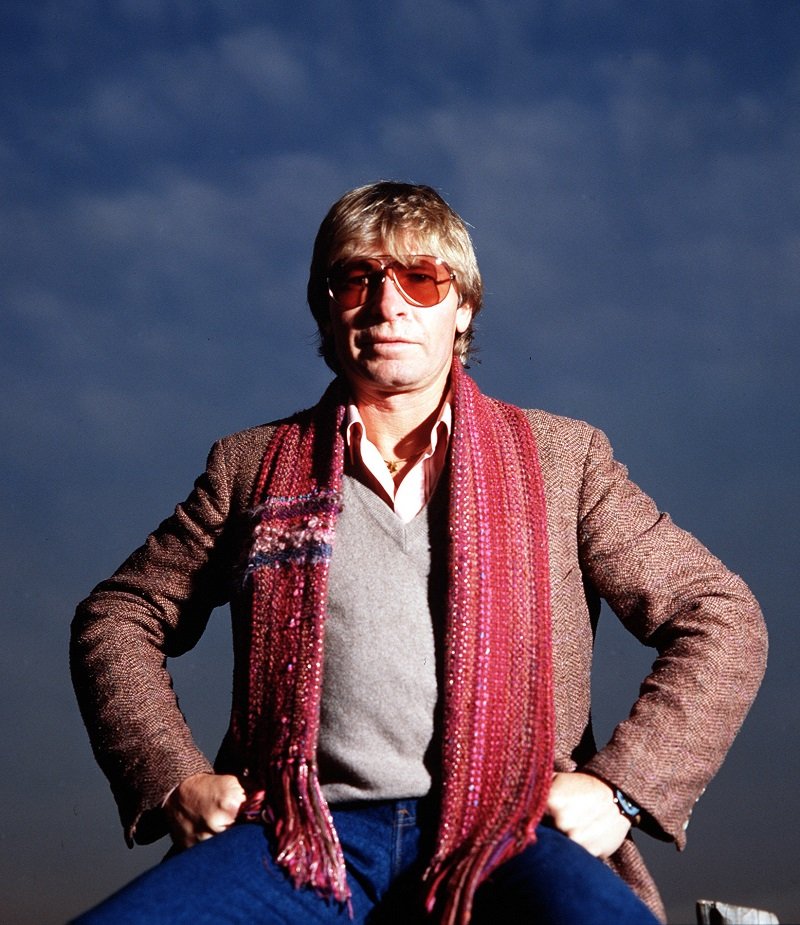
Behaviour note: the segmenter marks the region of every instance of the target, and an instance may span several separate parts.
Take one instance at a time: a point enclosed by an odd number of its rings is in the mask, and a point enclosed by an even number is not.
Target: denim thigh
[[[393,884],[418,862],[420,834],[417,816],[417,801],[391,801],[333,809],[334,821],[346,859],[353,916],[340,904],[326,901],[310,888],[295,889],[283,870],[273,861],[273,850],[264,827],[257,824],[238,825],[170,858],[144,874],[75,921],[75,925],[212,925],[252,925],[257,922],[272,925],[296,925],[300,923],[365,923]]]
[[[535,922],[539,925],[658,925],[658,921],[650,910],[621,878],[602,862],[558,830],[541,824],[536,830],[537,840],[520,854],[501,865],[477,891],[471,925],[495,925],[499,922]]]
[[[76,925],[295,925],[299,922],[320,925],[355,923],[361,925],[407,925],[421,921],[420,877],[424,860],[430,856],[430,839],[435,828],[417,800],[343,806],[332,811],[346,861],[353,917],[339,904],[325,901],[309,888],[294,889],[286,874],[273,860],[273,850],[264,827],[256,824],[239,825],[163,862],[75,921]],[[622,880],[598,860],[552,827],[538,826],[536,843],[498,868],[476,894],[472,925],[535,921],[539,925],[656,925],[655,917]]]

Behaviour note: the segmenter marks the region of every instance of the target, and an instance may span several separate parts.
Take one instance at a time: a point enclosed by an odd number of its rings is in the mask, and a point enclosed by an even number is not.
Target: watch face
[[[624,814],[632,818],[638,817],[641,809],[634,804],[618,789],[615,792],[615,799],[619,807]]]

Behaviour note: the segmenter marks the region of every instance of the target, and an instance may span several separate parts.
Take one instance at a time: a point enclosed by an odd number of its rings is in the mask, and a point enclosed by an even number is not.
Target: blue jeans
[[[309,889],[295,890],[281,869],[273,862],[268,839],[260,824],[241,824],[163,862],[75,921],[74,925],[207,925],[304,925],[308,923],[350,923],[348,912],[335,903],[327,903]],[[657,920],[626,884],[597,859],[555,829],[539,825],[536,843],[503,865],[477,891],[471,925],[495,925],[499,922],[534,922],[538,925],[654,925]],[[407,924],[426,921],[420,913],[418,884],[434,828],[421,801],[409,800],[333,808],[333,816],[345,855],[352,898],[353,922],[359,925]]]

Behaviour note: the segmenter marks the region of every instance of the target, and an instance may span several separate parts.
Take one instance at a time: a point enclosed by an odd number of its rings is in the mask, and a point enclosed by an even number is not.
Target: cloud
[[[306,58],[294,51],[284,37],[272,30],[261,28],[254,28],[222,39],[220,44],[221,62],[234,73],[239,73],[258,95],[264,96],[270,102],[288,99],[292,105],[302,106],[308,100],[310,93],[310,84]]]
[[[56,446],[61,456],[141,460],[172,435],[180,418],[184,443],[203,449],[220,433],[295,409],[299,399],[308,404],[329,376],[315,356],[314,325],[303,299],[311,242],[323,205],[345,186],[340,169],[317,156],[259,158],[221,180],[200,179],[190,171],[164,167],[140,183],[125,188],[72,192],[39,205],[4,205],[6,273],[2,280],[6,335],[0,348],[4,360],[6,401],[2,411],[6,460],[19,470],[51,457]]]
[[[789,313],[797,287],[796,189],[788,187],[798,152],[797,114],[773,132],[776,105],[763,89],[731,92],[714,58],[693,53],[681,59],[651,50],[611,57],[602,49],[579,66],[594,82],[593,100],[539,87],[529,100],[499,97],[490,103],[450,88],[447,103],[422,96],[415,107],[390,104],[364,120],[354,119],[339,136],[308,139],[294,150],[271,145],[268,118],[263,126],[261,156],[217,159],[213,170],[180,154],[200,123],[230,94],[229,123],[257,98],[265,114],[284,86],[283,108],[304,112],[322,45],[299,48],[289,32],[257,25],[179,49],[151,49],[92,83],[86,99],[95,137],[136,152],[153,145],[153,155],[141,164],[137,154],[111,184],[79,187],[33,209],[7,210],[7,248],[13,265],[6,284],[20,307],[59,302],[72,331],[55,338],[58,325],[40,325],[40,337],[49,338],[54,356],[79,358],[88,341],[101,345],[84,376],[106,375],[117,343],[148,372],[161,369],[171,352],[189,395],[212,351],[187,345],[200,332],[213,332],[217,353],[234,355],[238,333],[261,316],[301,343],[293,357],[308,356],[309,328],[285,323],[287,306],[301,310],[310,242],[327,204],[348,186],[382,174],[444,182],[445,192],[473,225],[495,313],[484,322],[495,342],[512,342],[525,356],[562,348],[584,363],[593,377],[597,327],[604,327],[613,356],[636,348],[642,375],[667,354],[727,381],[709,352],[723,331],[748,330],[747,306],[769,289],[766,325],[775,311]],[[737,372],[757,385],[762,364],[743,361],[748,341],[728,335],[728,379]],[[287,362],[285,349],[265,339],[264,361]],[[536,325],[519,324],[534,309]],[[500,26],[486,36],[490,50]]]

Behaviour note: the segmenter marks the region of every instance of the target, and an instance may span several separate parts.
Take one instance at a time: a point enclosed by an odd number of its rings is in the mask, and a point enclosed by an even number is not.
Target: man
[[[630,482],[601,433],[582,423],[485,398],[464,372],[483,286],[463,220],[429,187],[383,182],[350,191],[332,207],[316,238],[307,291],[324,357],[338,376],[315,409],[217,442],[191,495],[118,570],[80,605],[73,626],[72,665],[78,697],[98,760],[111,781],[129,841],[148,842],[169,830],[175,856],[88,914],[81,922],[326,922],[336,919],[448,922],[652,922],[664,910],[630,835],[632,826],[682,846],[691,808],[717,769],[757,690],[765,663],[765,632],[758,607],[747,588]],[[214,768],[197,748],[177,706],[164,662],[196,643],[214,606],[231,603],[235,657],[232,719]],[[598,753],[591,733],[589,693],[592,643],[601,598],[606,599],[629,630],[659,653],[632,712]]]

